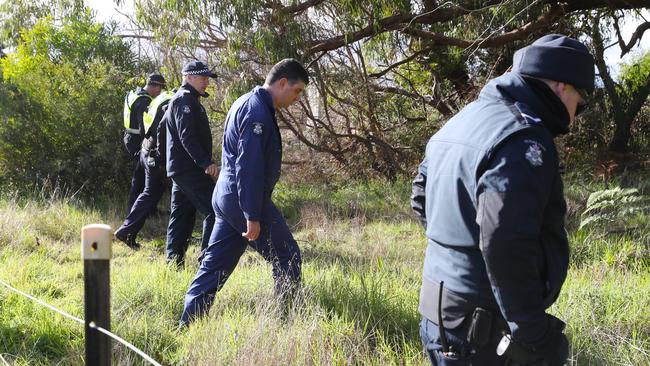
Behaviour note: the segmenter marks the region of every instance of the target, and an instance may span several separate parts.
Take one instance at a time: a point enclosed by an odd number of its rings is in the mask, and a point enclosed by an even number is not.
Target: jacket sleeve
[[[139,97],[134,104],[132,109],[131,116],[131,124],[132,128],[137,128],[140,132],[140,136],[144,137],[145,131],[143,117],[143,115],[151,102],[151,99],[147,97]]]
[[[549,136],[535,128],[519,132],[498,148],[491,157],[486,169],[479,179],[477,186],[477,223],[480,227],[480,247],[494,295],[502,313],[512,332],[513,339],[533,345],[544,337],[548,327],[544,304],[545,286],[542,279],[543,251],[540,240],[545,208],[548,202],[553,180],[557,174],[558,164],[555,148]]]
[[[426,219],[425,202],[426,201],[425,192],[427,176],[426,177],[427,169],[427,161],[426,156],[425,158],[418,167],[418,171],[416,176],[412,183],[412,193],[410,198],[411,206],[416,216],[420,222],[426,230],[427,223]]]
[[[265,171],[265,148],[271,132],[268,121],[258,118],[253,118],[250,114],[246,114],[238,125],[239,132],[238,149],[238,153],[235,164],[235,172],[239,201],[240,206],[246,219],[250,221],[259,221],[261,217],[261,213],[263,202],[263,195]]]
[[[202,148],[197,135],[197,113],[200,113],[200,108],[196,103],[192,103],[186,99],[182,99],[178,105],[173,106],[177,132],[181,143],[183,147],[195,163],[203,169],[205,169],[213,163],[210,154]]]

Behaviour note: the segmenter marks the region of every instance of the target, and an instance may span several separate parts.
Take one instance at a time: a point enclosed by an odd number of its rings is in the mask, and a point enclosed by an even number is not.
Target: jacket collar
[[[521,75],[521,74],[509,72],[502,75],[490,81],[481,91],[480,98],[493,99],[504,99],[514,102],[519,102],[524,104],[530,108],[532,112],[542,119],[542,123],[554,137],[568,132],[570,119],[566,108],[558,96],[542,81]]]
[[[258,95],[260,99],[264,102],[269,109],[273,117],[274,115],[275,117],[275,109],[273,105],[273,102],[272,97],[268,91],[264,88],[260,86],[256,86],[253,90],[253,94]]]
[[[199,97],[209,97],[209,95],[207,92],[203,94],[200,94],[194,87],[187,83],[185,83],[181,85],[181,88],[184,89],[188,90],[192,95],[198,98]]]

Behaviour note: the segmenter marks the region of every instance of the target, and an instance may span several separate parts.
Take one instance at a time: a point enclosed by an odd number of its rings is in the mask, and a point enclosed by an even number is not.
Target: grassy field
[[[199,264],[191,260],[182,271],[165,266],[163,238],[167,217],[150,218],[140,238],[144,248],[137,253],[116,242],[112,264],[112,329],[163,364],[212,365],[353,365],[425,365],[419,341],[417,304],[425,242],[422,230],[411,217],[408,206],[408,184],[372,184],[336,188],[283,185],[276,194],[276,201],[289,219],[304,255],[304,301],[282,321],[272,295],[271,268],[256,253],[248,251],[216,301],[209,316],[183,332],[176,329],[183,296]],[[575,231],[577,216],[590,190],[588,185],[567,185],[572,215],[570,229],[572,253],[570,274],[559,300],[550,311],[568,322],[572,365],[650,365],[650,225],[646,217],[635,217],[635,229],[608,234],[606,228]],[[56,193],[28,199],[4,195],[0,200],[0,279],[78,317],[83,317],[83,282],[80,255],[80,228],[88,223],[103,222],[115,227],[121,222],[123,206],[104,198],[88,204]],[[0,355],[11,365],[74,365],[83,363],[83,327],[0,287]],[[121,345],[114,344],[114,363],[119,365],[144,364],[140,357]],[[197,245],[190,246],[189,259],[198,255]]]

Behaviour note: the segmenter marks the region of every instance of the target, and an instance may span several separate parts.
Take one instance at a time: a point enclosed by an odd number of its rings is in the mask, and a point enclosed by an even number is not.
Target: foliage
[[[606,227],[610,230],[615,230],[627,226],[631,223],[630,218],[642,213],[650,212],[650,196],[641,195],[637,188],[626,188],[617,187],[594,192],[588,197],[586,208],[582,214],[582,218],[579,229],[596,226]]]
[[[59,24],[50,17],[41,18],[30,30],[24,31],[15,51],[0,61],[3,78],[0,84],[0,97],[4,102],[0,108],[0,180],[17,188],[41,183],[45,179],[54,180],[71,187],[93,190],[123,186],[128,177],[126,155],[121,152],[121,112],[123,96],[129,85],[127,81],[135,71],[134,58],[128,46],[112,34],[112,30],[94,21],[90,12],[86,10],[73,16],[67,17]]]
[[[5,0],[0,3],[0,44],[7,46],[16,46],[20,40],[22,31],[26,29],[31,29],[36,23],[40,19],[49,15],[54,19],[58,20],[75,14],[83,11],[83,1],[77,0]]]

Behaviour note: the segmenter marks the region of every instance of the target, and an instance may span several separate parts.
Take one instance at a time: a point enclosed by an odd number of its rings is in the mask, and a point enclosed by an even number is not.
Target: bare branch
[[[422,53],[430,51],[432,49],[429,47],[425,47],[409,56],[404,59],[390,65],[385,69],[379,72],[369,74],[368,76],[372,78],[378,78],[384,76],[385,74],[389,72],[396,67],[410,62],[416,58]]]
[[[617,17],[614,21],[614,26],[618,39],[618,43],[620,47],[621,51],[621,57],[630,52],[636,43],[640,41],[643,35],[646,30],[650,29],[650,22],[645,22],[639,25],[633,33],[630,39],[627,44],[625,42],[622,36],[619,26]]]

